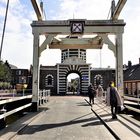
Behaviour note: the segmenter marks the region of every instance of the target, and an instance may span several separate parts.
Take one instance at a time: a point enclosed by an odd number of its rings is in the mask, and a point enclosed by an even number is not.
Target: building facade
[[[140,97],[140,58],[139,60],[139,64],[133,65],[132,64],[130,60],[128,63],[128,65],[124,71],[124,94],[128,96],[139,97]]]
[[[54,66],[40,66],[40,89],[50,89],[52,94],[56,95],[66,95],[68,90],[68,87],[67,82],[68,84],[67,78],[69,74],[74,73],[78,74],[79,76],[79,83],[78,87],[80,95],[81,94],[86,95],[88,91],[88,86],[91,82],[96,88],[99,84],[106,90],[107,87],[110,80],[114,81],[115,70],[113,69],[107,68],[109,69],[101,69],[103,68],[97,69],[92,69],[90,65],[86,63],[86,50],[82,49],[64,49],[62,50],[61,51],[61,63],[57,64]]]

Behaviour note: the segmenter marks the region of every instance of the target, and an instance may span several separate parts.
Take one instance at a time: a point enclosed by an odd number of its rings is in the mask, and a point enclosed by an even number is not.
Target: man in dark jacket
[[[112,117],[113,119],[117,119],[117,115],[116,117],[117,111],[117,107],[118,103],[117,102],[116,91],[114,87],[110,86],[110,101],[111,109]]]
[[[91,83],[88,88],[88,91],[89,101],[91,105],[94,104],[94,97],[95,91]]]

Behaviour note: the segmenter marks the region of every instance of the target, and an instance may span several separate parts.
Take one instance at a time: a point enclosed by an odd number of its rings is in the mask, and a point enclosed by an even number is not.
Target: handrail
[[[32,95],[28,95],[26,96],[16,97],[4,100],[2,100],[0,101],[0,105],[12,102],[24,99],[27,99],[32,97]]]
[[[0,115],[0,119],[2,119],[6,117],[19,111],[31,106],[32,104],[33,103],[28,103],[30,104],[27,104],[23,106],[19,107],[15,109],[4,113]]]
[[[140,109],[135,108],[128,105],[125,105],[126,108],[136,112],[139,113],[140,113]]]
[[[124,100],[125,99],[133,101],[140,101],[140,98],[136,97],[132,97],[124,96]]]
[[[32,106],[32,102],[30,102],[30,99],[28,103],[24,103],[26,104],[19,106],[21,107],[16,108],[16,106],[14,106],[15,108],[11,110],[9,110],[7,111],[5,107],[5,104],[14,102],[18,101],[17,102],[21,100],[28,99],[32,98],[32,95],[28,95],[26,96],[15,97],[8,99],[2,100],[1,99],[0,104],[2,108],[1,110],[0,108],[0,126],[3,126],[1,127],[0,128],[0,129],[5,127],[6,126],[5,119],[6,117],[11,115],[22,110],[24,110],[24,109]],[[46,101],[49,101],[50,91],[51,90],[43,90],[41,91],[40,89],[38,100],[39,98],[38,102],[39,100],[39,105],[41,105],[48,102]],[[9,105],[11,104],[7,104]]]
[[[41,105],[47,102],[48,101],[49,101],[50,94],[50,90],[40,90],[39,93],[39,105]]]

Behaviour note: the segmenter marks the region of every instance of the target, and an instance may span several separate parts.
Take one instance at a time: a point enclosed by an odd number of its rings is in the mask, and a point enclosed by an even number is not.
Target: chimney
[[[128,61],[128,68],[131,68],[132,64],[132,62],[130,61]]]
[[[139,59],[139,65],[140,63],[140,57]]]

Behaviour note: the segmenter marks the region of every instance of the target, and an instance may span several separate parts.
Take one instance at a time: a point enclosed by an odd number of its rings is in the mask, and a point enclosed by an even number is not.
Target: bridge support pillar
[[[39,33],[34,33],[34,37],[33,48],[33,73],[32,88],[32,111],[38,111],[39,101]]]
[[[116,85],[119,92],[122,97],[123,95],[123,90],[124,92],[123,87],[123,56],[122,41],[122,34],[120,33],[121,34],[116,34]]]

